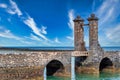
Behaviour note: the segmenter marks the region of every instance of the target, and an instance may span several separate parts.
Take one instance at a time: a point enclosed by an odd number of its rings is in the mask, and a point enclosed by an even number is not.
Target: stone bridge
[[[89,53],[86,51],[80,51],[82,52],[78,51],[69,51],[65,50],[67,51],[63,51],[57,50],[59,51],[23,51],[13,52],[12,54],[10,53],[7,54],[3,53],[5,54],[0,54],[0,67],[10,67],[25,66],[36,66],[47,65],[50,61],[54,60],[58,60],[59,61],[63,63],[61,64],[70,64],[71,62],[71,56],[77,56],[75,57],[80,56],[88,56]]]
[[[7,80],[5,79],[14,80],[19,80],[32,78],[34,77],[43,77],[44,70],[47,69],[47,76],[52,76],[50,75],[59,76],[70,76],[71,74],[71,57],[75,57],[75,71],[78,73],[92,73],[99,74],[99,72],[104,71],[109,71],[107,72],[113,71],[111,72],[120,71],[120,51],[104,51],[100,45],[98,39],[98,18],[93,14],[87,19],[89,23],[87,25],[89,26],[89,50],[86,49],[84,39],[84,30],[83,26],[87,24],[85,24],[84,25],[84,21],[79,15],[74,21],[74,45],[75,49],[73,50],[35,50],[16,50],[8,49],[10,50],[4,49],[0,49],[0,52],[4,50],[5,51],[1,54],[0,55],[0,76],[1,80]],[[44,80],[41,78],[40,78],[40,80]],[[13,52],[8,52],[8,51],[12,51]]]
[[[71,57],[74,56],[88,56],[88,52],[87,51],[83,51],[83,52],[68,50],[70,51],[65,50],[61,51],[63,50],[54,51],[50,50],[52,51],[16,51],[12,52],[12,54],[6,51],[6,53],[4,53],[0,54],[0,68],[1,66],[0,73],[1,74],[0,77],[1,77],[5,78],[4,74],[8,74],[8,77],[6,77],[6,78],[11,78],[12,79],[14,78],[14,75],[19,75],[19,77],[24,78],[26,78],[26,76],[29,76],[30,78],[31,74],[31,72],[28,72],[32,69],[34,69],[33,73],[36,71],[38,73],[40,72],[39,76],[43,76],[44,70],[44,68],[48,66],[48,70],[50,66],[52,68],[50,69],[58,68],[57,70],[62,68],[62,70],[61,71],[65,73],[69,73],[66,75],[71,75],[69,74],[71,71]],[[48,73],[48,75],[54,75],[52,74],[56,72],[56,71],[54,72],[53,70],[53,73]],[[54,66],[53,67],[48,65],[49,64],[54,64]],[[28,68],[29,70],[24,72],[24,68],[25,69]],[[15,68],[19,69],[18,70],[17,72]],[[36,75],[38,74],[34,74],[32,75]],[[7,70],[12,69],[9,71]],[[9,76],[11,75],[13,75],[13,76]],[[51,63],[52,62],[54,63]],[[12,70],[14,71],[11,71]],[[14,72],[16,73],[13,73]]]
[[[48,75],[54,75],[61,76],[59,72],[62,72],[63,75],[63,72],[66,77],[66,75],[70,75],[71,69],[71,57],[79,57],[81,58],[87,56],[85,57],[89,57],[83,62],[85,64],[81,65],[86,67],[86,63],[88,66],[88,63],[90,68],[91,66],[89,61],[90,51],[74,51],[66,50],[62,51],[58,50],[60,51],[17,51],[16,53],[16,51],[11,54],[10,53],[6,54],[0,54],[0,77],[4,79],[10,78],[11,79],[18,77],[21,78],[25,78],[40,75],[38,76],[43,76],[44,72],[44,68],[46,67],[48,71]],[[99,66],[100,69],[100,67],[102,64],[102,60],[107,58],[109,61],[113,63],[114,67],[119,68],[120,66],[119,62],[120,64],[120,52],[116,51],[108,51],[104,52],[102,57],[98,61],[98,57],[95,56],[94,59],[94,61],[98,62],[97,65],[94,66]],[[56,71],[53,71],[53,73],[51,73],[50,69],[55,69],[53,68],[57,68]],[[8,75],[8,77],[4,76],[7,75]],[[109,63],[108,65],[105,66],[109,66]],[[55,72],[57,71],[58,69],[58,72]],[[92,66],[94,65],[93,63]],[[104,62],[103,63],[104,65]]]

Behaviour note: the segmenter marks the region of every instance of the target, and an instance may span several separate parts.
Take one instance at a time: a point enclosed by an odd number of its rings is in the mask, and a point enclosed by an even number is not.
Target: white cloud
[[[37,26],[34,20],[34,19],[29,16],[24,20],[22,21],[30,28],[31,28],[34,33],[39,36],[45,40],[49,40],[46,38],[47,37],[43,35],[40,31],[41,31]]]
[[[8,38],[13,39],[20,40],[22,39],[18,37],[13,34],[12,34],[10,30],[5,30],[7,29],[0,28],[0,37]]]
[[[119,26],[116,22],[118,21],[116,21],[120,14],[120,10],[119,12],[120,7],[119,4],[120,4],[120,0],[102,0],[102,3],[98,8],[96,12],[96,13],[100,20],[99,23],[100,21],[99,27],[100,25],[99,31],[100,31],[104,32],[102,34],[100,33],[101,34],[99,39],[101,43],[102,44],[106,46],[115,45],[120,44],[120,37],[119,39],[120,31],[120,24]]]
[[[40,31],[42,32],[40,33],[47,34],[47,30],[46,32],[47,27],[43,26],[42,27]]]
[[[7,11],[8,13],[13,15],[16,14],[19,16],[23,15],[22,14],[21,10],[20,10],[15,2],[11,0],[9,0],[11,5],[10,8],[7,9]]]
[[[74,37],[68,36],[66,38],[73,41],[74,39]]]
[[[32,29],[33,33],[35,33],[36,35],[40,36],[41,38],[45,40],[48,40],[46,36],[44,36],[43,34],[47,34],[47,31],[46,31],[47,27],[42,26],[41,29],[37,27],[37,25],[36,23],[32,17],[30,17],[29,15],[27,17],[25,16],[24,18],[22,15],[24,14],[21,12],[21,10],[18,8],[17,4],[13,0],[9,0],[11,6],[8,8],[6,10],[9,14],[15,15],[16,13],[19,16],[19,18],[22,19],[24,24],[26,24],[29,28]],[[9,18],[8,21],[12,21]],[[22,17],[21,17],[22,16]]]
[[[32,42],[21,40],[22,43],[27,44],[33,44],[33,42]]]
[[[73,41],[74,39],[74,22],[73,21],[75,18],[74,10],[72,9],[68,11],[69,22],[68,23],[69,28],[73,31],[72,32],[71,36],[66,36],[66,38]]]
[[[104,0],[101,6],[97,9],[96,13],[97,15],[100,19],[99,23],[100,21],[100,25],[104,26],[103,25],[103,24],[110,23],[114,21],[120,14],[119,7],[120,9],[119,3],[120,5],[120,1],[118,0]]]
[[[0,6],[0,8],[7,8],[7,5],[3,3],[1,3]]]
[[[106,34],[106,35],[108,39],[113,41],[116,42],[120,42],[120,24],[118,25],[117,26],[113,28],[107,29]]]
[[[74,17],[74,10],[72,9],[70,10],[69,10],[68,14],[69,20],[68,25],[70,29],[74,30],[74,21],[73,23]]]
[[[4,28],[0,26],[0,37],[11,39],[14,39],[20,41],[22,43],[27,44],[31,44],[31,42],[27,41],[23,38],[17,36],[12,33],[11,31]]]
[[[31,33],[30,39],[38,41],[40,41],[42,40],[38,37],[32,34]]]
[[[61,43],[57,37],[56,37],[54,41],[56,42],[54,43]]]

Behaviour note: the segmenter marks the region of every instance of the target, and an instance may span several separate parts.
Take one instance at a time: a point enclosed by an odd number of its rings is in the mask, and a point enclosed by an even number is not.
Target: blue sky
[[[91,15],[89,14],[94,13],[98,16],[99,20],[99,41],[102,47],[103,46],[120,46],[120,5],[120,0],[33,0],[0,0],[0,46],[74,46],[73,34],[74,28],[73,19],[78,15],[80,15],[85,21],[85,23],[88,23],[87,18]],[[86,46],[90,45],[89,44],[89,37],[88,35],[89,31],[89,27],[85,26],[85,32],[84,30]]]

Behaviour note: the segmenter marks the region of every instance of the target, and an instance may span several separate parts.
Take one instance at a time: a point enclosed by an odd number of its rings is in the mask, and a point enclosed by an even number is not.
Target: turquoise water
[[[81,74],[77,75],[75,80],[120,80],[120,74],[114,74],[110,73],[112,74],[108,73],[101,73],[101,74],[97,76],[98,75],[93,75]]]
[[[120,80],[120,74],[114,74],[110,73],[112,74],[108,73],[110,74],[106,73],[102,73],[99,75],[93,75],[81,74],[77,74],[75,78],[75,79],[71,79],[73,80]],[[48,79],[46,80],[72,80],[70,79],[72,78],[59,77],[50,76],[46,78]]]

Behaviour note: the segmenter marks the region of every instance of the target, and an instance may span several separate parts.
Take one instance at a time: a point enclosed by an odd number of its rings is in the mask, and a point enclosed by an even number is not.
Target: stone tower
[[[84,40],[84,27],[83,29],[84,24],[84,20],[79,16],[78,15],[74,21],[73,19],[74,23],[74,42],[75,50],[80,51],[85,51],[86,50]]]
[[[95,50],[93,49],[97,48],[98,44],[98,18],[94,15],[96,14],[90,14],[92,15],[88,18],[89,24],[89,46],[90,50]]]
[[[102,56],[104,52],[99,43],[98,38],[98,18],[94,15],[96,14],[90,14],[92,15],[88,18],[89,24],[89,49],[90,53],[89,60],[87,61],[91,61],[93,63],[99,63],[99,62],[102,58]]]

